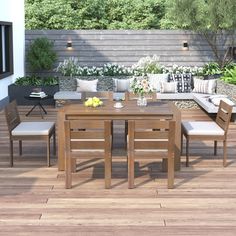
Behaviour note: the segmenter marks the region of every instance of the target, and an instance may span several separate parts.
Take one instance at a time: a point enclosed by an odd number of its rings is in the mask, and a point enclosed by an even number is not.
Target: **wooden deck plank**
[[[190,167],[185,168],[185,159],[183,155],[181,171],[175,173],[175,187],[172,191],[166,188],[166,173],[161,172],[161,162],[154,159],[140,161],[135,163],[136,189],[127,189],[127,171],[125,151],[118,148],[124,145],[123,139],[123,125],[118,122],[115,127],[117,131],[115,138],[115,147],[113,160],[112,189],[104,189],[103,173],[104,167],[102,160],[95,160],[78,166],[78,173],[73,176],[75,187],[69,190],[64,189],[64,173],[57,170],[56,158],[52,158],[53,167],[46,167],[46,148],[43,142],[25,142],[23,149],[23,156],[19,158],[17,145],[15,145],[15,165],[12,169],[8,167],[9,150],[8,145],[8,137],[3,112],[0,110],[0,235],[30,235],[94,235],[98,236],[115,235],[162,235],[202,235],[227,236],[236,235],[236,174],[236,124],[230,124],[228,139],[228,160],[229,164],[226,168],[222,168],[222,145],[219,141],[219,149],[217,157],[213,155],[213,142],[192,142],[190,148]],[[182,111],[183,120],[210,120],[204,112],[199,110]],[[24,117],[30,107],[19,107],[22,120],[39,120],[41,116]],[[47,107],[48,114],[44,120],[55,121],[57,109],[51,107]]]

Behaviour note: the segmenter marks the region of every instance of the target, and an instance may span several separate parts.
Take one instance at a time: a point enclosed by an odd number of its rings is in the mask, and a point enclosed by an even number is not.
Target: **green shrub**
[[[222,80],[227,83],[231,84],[235,84],[236,86],[236,66],[230,69],[228,69],[226,68],[224,73],[222,77],[221,76],[221,80]]]
[[[46,86],[57,85],[58,83],[58,78],[54,77],[45,77],[43,78],[35,76],[27,76],[25,77],[19,77],[15,82],[16,85],[23,86],[31,85],[32,86]]]
[[[222,74],[223,72],[220,67],[218,63],[214,62],[212,62],[205,64],[203,67],[203,75],[211,75]]]
[[[34,71],[49,70],[53,68],[53,65],[57,58],[57,56],[54,50],[53,49],[53,43],[46,38],[36,38],[30,46],[27,54],[27,58],[29,65],[30,70]]]

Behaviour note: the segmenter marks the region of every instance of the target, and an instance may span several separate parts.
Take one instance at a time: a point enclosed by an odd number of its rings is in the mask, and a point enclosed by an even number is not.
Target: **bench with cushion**
[[[207,112],[211,114],[216,114],[218,110],[218,106],[216,106],[209,101],[208,97],[216,92],[216,80],[212,79],[210,80],[204,80],[197,77],[193,77],[191,74],[188,73],[184,74],[175,74],[171,75],[165,74],[154,74],[148,75],[150,82],[155,90],[157,91],[157,99],[160,100],[174,100],[172,101],[190,100],[194,101],[202,108]],[[126,79],[122,78],[120,79],[108,77],[108,82],[107,89],[104,85],[104,77],[102,82],[102,86],[99,85],[100,81],[95,79],[89,81],[77,80],[77,91],[60,91],[54,94],[54,98],[56,101],[56,105],[59,106],[64,104],[68,101],[72,102],[75,101],[81,100],[81,91],[96,91],[96,87],[98,88],[98,92],[102,88],[108,92],[111,88],[111,80],[113,80],[113,96],[114,100],[125,100],[125,92],[130,90],[130,83],[132,80],[132,78],[128,77]],[[235,106],[232,113],[236,113]],[[234,118],[236,114],[233,114]]]

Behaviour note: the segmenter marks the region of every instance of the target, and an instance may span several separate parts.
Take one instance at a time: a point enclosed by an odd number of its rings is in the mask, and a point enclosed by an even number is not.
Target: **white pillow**
[[[197,79],[199,78],[194,78],[194,87],[193,92],[198,93],[214,94],[215,93],[216,85],[216,79],[207,80]]]
[[[151,85],[153,88],[154,90],[155,88],[156,92],[160,92],[161,87],[160,83],[163,82],[167,82],[168,80],[168,74],[147,74],[148,77]]]
[[[177,84],[179,83],[175,82],[160,82],[160,92],[163,93],[177,93]]]
[[[94,80],[85,80],[77,79],[77,92],[97,92],[97,87],[98,79]]]
[[[114,91],[117,92],[122,92],[129,91],[130,89],[130,87],[131,79],[113,79],[114,87]]]

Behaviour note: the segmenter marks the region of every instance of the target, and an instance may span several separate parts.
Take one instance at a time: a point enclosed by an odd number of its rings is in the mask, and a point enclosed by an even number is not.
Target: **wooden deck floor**
[[[8,136],[3,112],[0,112],[0,235],[94,235],[98,236],[117,235],[182,235],[209,235],[220,236],[236,235],[236,125],[230,124],[228,148],[229,159],[227,168],[222,168],[222,148],[221,143],[217,157],[213,157],[213,143],[207,142],[197,142],[191,143],[191,154],[190,163],[191,167],[187,168],[184,165],[184,156],[182,160],[182,170],[176,173],[175,184],[175,189],[169,191],[166,187],[166,174],[159,171],[160,163],[141,161],[136,163],[136,189],[127,189],[127,177],[126,160],[123,151],[115,150],[113,160],[112,189],[104,190],[103,171],[104,167],[102,161],[98,160],[88,161],[85,166],[79,166],[79,170],[73,181],[76,185],[73,189],[69,190],[64,189],[64,172],[57,172],[56,158],[53,158],[53,165],[50,169],[46,167],[46,148],[43,143],[33,142],[25,142],[23,148],[24,157],[19,157],[15,148],[15,168],[8,168]],[[202,120],[210,119],[200,110],[182,111],[183,119]],[[56,109],[48,107],[48,114],[44,119],[51,120],[56,120]],[[40,119],[38,115],[25,118],[24,114],[30,107],[20,107],[22,119]],[[115,148],[122,147],[120,124],[116,138]]]

